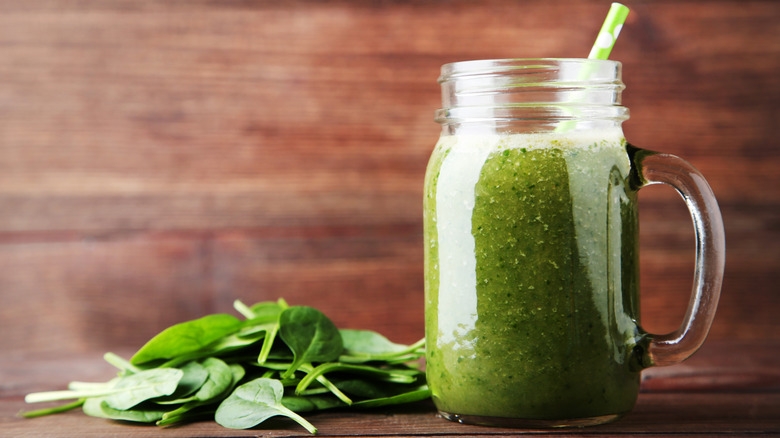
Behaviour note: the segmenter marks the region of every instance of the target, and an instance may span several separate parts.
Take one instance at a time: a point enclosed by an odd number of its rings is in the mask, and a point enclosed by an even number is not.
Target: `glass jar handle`
[[[663,335],[649,334],[649,343],[642,359],[644,367],[672,365],[683,361],[692,355],[703,343],[710,329],[720,296],[725,260],[725,234],[721,215],[717,202],[711,189],[702,174],[686,161],[674,155],[657,153],[635,148],[634,160],[639,178],[639,187],[660,183],[670,185],[681,195],[687,206],[692,217],[696,238],[696,251],[693,290],[683,322],[676,331]]]

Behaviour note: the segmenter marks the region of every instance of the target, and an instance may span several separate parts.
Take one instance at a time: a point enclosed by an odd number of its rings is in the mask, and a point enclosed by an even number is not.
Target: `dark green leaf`
[[[254,313],[254,317],[251,319],[256,323],[266,323],[278,321],[278,318],[282,311],[289,307],[283,299],[276,302],[263,302],[252,305],[250,309]]]
[[[312,370],[301,380],[296,389],[296,393],[302,392],[312,383],[320,377],[328,373],[337,372],[347,372],[355,374],[370,376],[379,380],[401,383],[412,383],[416,382],[417,378],[411,375],[404,370],[383,369],[364,365],[360,365],[337,363],[323,363]]]
[[[120,378],[113,387],[113,390],[118,391],[106,396],[104,401],[112,408],[120,410],[124,410],[129,409],[142,402],[153,398],[170,395],[176,390],[179,382],[183,376],[183,370],[172,368],[160,368],[145,370],[135,374],[131,374]]]
[[[192,353],[202,349],[212,343],[239,330],[243,323],[234,316],[226,314],[214,314],[197,319],[174,325],[164,330],[149,341],[131,358],[131,362],[136,365],[160,359],[170,359],[178,356]]]
[[[199,391],[199,397],[194,397],[175,410],[168,412],[156,423],[161,426],[165,426],[185,421],[193,416],[202,414],[200,407],[214,404],[223,401],[233,390],[238,384],[245,374],[243,367],[237,364],[227,366],[231,376],[229,385],[220,393],[212,392],[217,389],[218,385],[212,385],[210,393]],[[222,367],[217,367],[212,364],[212,369],[215,370]]]
[[[382,335],[373,331],[368,330],[340,329],[345,351],[349,354],[395,354],[408,350],[410,346],[394,343]]]
[[[155,400],[156,403],[165,404],[171,404],[180,403],[181,398],[191,395],[200,388],[207,381],[209,374],[205,367],[198,362],[192,361],[186,364],[181,368],[183,375],[174,393],[167,397],[160,398]]]
[[[310,412],[342,407],[346,407],[348,405],[331,394],[317,394],[319,395],[301,396],[284,396],[282,399],[282,404],[289,409],[297,413]]]
[[[362,377],[352,377],[350,374],[349,377],[342,379],[332,379],[333,383],[344,392],[357,397],[368,399],[384,398],[400,394],[409,391],[411,385],[407,384],[401,384]]]
[[[401,404],[410,403],[425,400],[431,397],[431,392],[427,385],[425,385],[408,392],[387,397],[360,401],[353,403],[352,406],[360,408],[371,408]]]
[[[315,361],[324,362],[335,360],[343,351],[343,344],[339,331],[330,319],[318,310],[304,306],[294,306],[285,310],[280,317],[280,326],[279,333],[282,339],[293,352],[294,360],[290,368],[282,376],[287,378],[303,364],[310,363]]]
[[[110,353],[104,357],[120,369],[119,377],[105,383],[71,382],[67,390],[28,394],[25,400],[31,402],[80,399],[67,405],[29,412],[25,416],[47,415],[81,406],[87,415],[126,421],[151,422],[164,426],[211,417],[226,427],[239,428],[253,427],[268,418],[281,415],[292,418],[313,433],[317,430],[295,412],[308,412],[352,405],[365,408],[412,402],[429,398],[430,392],[424,383],[424,372],[413,366],[424,353],[423,341],[408,346],[394,343],[378,333],[365,330],[339,330],[321,311],[305,306],[290,307],[281,299],[276,302],[257,303],[250,308],[237,300],[233,307],[247,319],[242,321],[230,315],[216,314],[172,326],[151,339],[128,361]],[[243,384],[246,367],[254,373],[253,380]],[[299,395],[294,397],[292,387],[298,388]]]
[[[166,410],[158,405],[140,406],[136,408],[125,410],[114,409],[106,403],[105,399],[101,397],[86,399],[82,409],[88,415],[96,417],[118,420],[147,423],[151,423],[161,419]]]
[[[217,358],[208,358],[203,361],[203,365],[208,372],[208,377],[206,381],[193,397],[200,401],[206,401],[218,396],[231,386],[234,377],[233,370],[223,361]]]
[[[217,358],[207,358],[198,364],[203,370],[205,377],[195,393],[187,397],[169,401],[163,401],[164,404],[174,404],[185,403],[193,401],[203,401],[211,399],[219,395],[229,387],[232,381],[233,375],[229,366],[223,361]]]
[[[215,421],[225,427],[235,429],[245,429],[253,427],[271,417],[281,415],[291,418],[303,426],[312,433],[316,433],[316,428],[294,412],[282,405],[283,387],[280,381],[272,379],[259,378],[239,386],[233,393],[220,404],[215,414]]]
[[[420,347],[424,344],[423,340],[411,345],[395,344],[380,334],[369,330],[362,330],[342,329],[340,332],[343,340],[344,352],[340,360],[348,362],[388,361],[401,358],[405,360],[412,360],[420,357],[424,354],[424,350]]]

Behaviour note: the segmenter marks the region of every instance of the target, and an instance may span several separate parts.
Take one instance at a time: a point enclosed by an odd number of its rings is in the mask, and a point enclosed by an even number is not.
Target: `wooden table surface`
[[[408,344],[423,334],[422,184],[427,160],[440,131],[432,116],[440,105],[439,70],[443,63],[470,59],[586,56],[608,7],[608,0],[433,0],[429,1],[297,0],[0,0],[0,415],[0,436],[143,437],[304,436],[305,429],[277,420],[271,430],[231,431],[206,422],[166,430],[104,421],[75,412],[27,421],[18,417],[25,393],[61,388],[72,380],[106,380],[114,371],[100,358],[105,350],[137,347],[168,325],[216,312],[231,312],[234,299],[249,303],[280,298],[322,309],[339,327],[375,330]],[[705,347],[684,365],[647,371],[636,410],[615,425],[555,432],[572,435],[726,435],[780,434],[780,296],[776,282],[780,256],[780,153],[777,130],[780,91],[780,2],[773,0],[627,0],[631,15],[610,58],[623,62],[624,103],[632,112],[624,131],[633,144],[679,155],[701,170],[717,195],[727,232],[728,260],[719,310]],[[658,334],[676,329],[688,303],[695,245],[689,214],[673,189],[647,188],[640,193],[642,327]],[[399,409],[364,413],[334,412],[309,416],[323,436],[471,436],[551,433],[462,426],[438,418],[429,403]]]
[[[356,412],[338,411],[307,415],[307,419],[318,427],[320,436],[421,436],[426,437],[539,435],[558,434],[569,436],[671,436],[702,435],[747,436],[780,434],[780,370],[776,365],[780,359],[780,342],[763,343],[714,341],[706,344],[697,354],[681,365],[647,370],[643,376],[643,388],[634,411],[616,423],[583,429],[541,430],[522,430],[471,426],[452,423],[438,417],[432,404],[427,402],[389,409]],[[0,435],[17,437],[30,436],[87,437],[232,437],[255,436],[306,436],[307,432],[289,420],[270,421],[253,430],[232,430],[223,428],[213,422],[201,422],[163,430],[154,426],[129,424],[88,417],[78,410],[37,419],[23,419],[16,414],[30,407],[23,402],[23,394],[32,391],[63,388],[67,381],[78,379],[106,379],[113,370],[96,355],[78,355],[54,358],[40,357],[10,357],[0,360]]]

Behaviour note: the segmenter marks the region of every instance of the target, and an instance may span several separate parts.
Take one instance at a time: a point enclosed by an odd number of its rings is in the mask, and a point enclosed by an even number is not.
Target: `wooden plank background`
[[[132,349],[168,325],[215,311],[230,311],[234,298],[250,302],[284,297],[291,303],[320,307],[342,326],[380,330],[399,342],[412,342],[423,335],[422,184],[426,162],[439,133],[432,117],[441,97],[436,79],[441,64],[460,60],[503,57],[586,57],[609,1],[433,1],[61,0],[0,0],[0,355]],[[633,116],[623,127],[631,143],[684,156],[707,176],[721,204],[727,233],[727,269],[721,303],[711,338],[745,340],[780,339],[778,272],[780,257],[780,150],[776,135],[780,86],[780,3],[773,1],[661,1],[626,1],[632,12],[611,58],[624,62],[625,101]],[[642,299],[644,326],[658,332],[675,329],[687,303],[693,267],[693,232],[687,210],[672,189],[650,187],[641,192]]]

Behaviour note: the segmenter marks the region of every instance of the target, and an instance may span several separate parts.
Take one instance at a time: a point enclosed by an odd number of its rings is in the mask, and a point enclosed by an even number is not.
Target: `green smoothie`
[[[441,138],[429,162],[425,184],[425,227],[427,376],[437,407],[444,413],[466,416],[561,420],[620,415],[632,409],[638,392],[640,371],[635,352],[641,336],[638,326],[638,268],[636,191],[630,187],[630,157],[621,130],[607,132],[491,135],[446,135]]]

